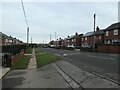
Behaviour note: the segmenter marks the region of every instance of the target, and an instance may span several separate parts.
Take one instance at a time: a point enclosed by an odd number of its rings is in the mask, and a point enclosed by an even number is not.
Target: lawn
[[[42,50],[42,53],[40,49],[40,51],[38,50],[36,50],[36,56],[37,68],[44,66],[44,65],[52,63],[61,59],[59,56],[49,53],[43,52]]]
[[[29,61],[31,57],[31,55],[23,55],[19,60],[19,61],[14,64],[11,68],[12,69],[26,69],[28,67]],[[33,49],[29,48],[26,53],[27,54],[32,54],[32,50]]]
[[[19,61],[14,64],[11,68],[12,69],[26,69],[28,65],[31,55],[23,55],[25,56],[21,57]]]
[[[32,48],[28,48],[26,52],[26,54],[32,54]]]

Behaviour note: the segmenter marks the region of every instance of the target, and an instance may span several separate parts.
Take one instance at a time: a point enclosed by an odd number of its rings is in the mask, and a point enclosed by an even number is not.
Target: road
[[[65,60],[70,63],[80,68],[82,68],[90,72],[92,72],[96,74],[101,75],[105,77],[113,80],[118,81],[118,55],[116,54],[110,54],[96,53],[88,52],[84,52],[69,50],[51,49],[53,48],[44,48],[44,51],[48,52],[53,53],[62,57],[63,60]]]

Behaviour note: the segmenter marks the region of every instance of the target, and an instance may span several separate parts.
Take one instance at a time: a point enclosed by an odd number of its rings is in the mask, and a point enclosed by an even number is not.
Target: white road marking
[[[63,56],[70,56],[75,55],[79,55],[81,53],[72,53],[70,54],[63,54]]]
[[[59,54],[55,53],[55,55],[60,56]]]
[[[67,54],[63,54],[63,56],[67,56]]]
[[[97,56],[90,55],[86,55],[89,57],[93,57],[98,58],[105,59],[116,60],[113,58],[109,58]]]

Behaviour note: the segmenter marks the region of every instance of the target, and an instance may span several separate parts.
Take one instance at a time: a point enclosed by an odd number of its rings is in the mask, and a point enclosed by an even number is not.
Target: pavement
[[[36,62],[35,51],[33,47],[33,50],[31,58],[28,65],[28,69],[35,68],[37,68]]]
[[[77,83],[80,87],[85,88],[118,88],[118,84],[115,84],[115,83],[108,80],[104,78],[98,76],[94,74],[88,72],[73,65],[68,62],[64,61],[61,60],[61,61],[56,62],[56,64],[62,71],[66,73],[66,75],[67,75]]]
[[[36,62],[36,60],[34,48],[33,49],[32,56],[28,65],[28,68],[36,68],[37,67]],[[2,67],[1,65],[0,70],[0,78],[4,77],[10,70],[10,68],[8,67]],[[26,55],[27,55],[27,54],[26,53]],[[31,55],[31,54],[30,53],[30,55]]]
[[[8,67],[4,67],[0,66],[0,79],[10,71],[10,68]]]
[[[35,57],[34,49],[33,51],[32,58],[30,62],[27,69],[19,70],[12,70],[10,71],[3,77],[2,82],[2,87],[5,88],[68,88],[72,90],[78,88],[76,89],[83,90],[87,88],[118,88],[119,86],[119,85],[111,81],[86,71],[80,68],[79,68],[72,64],[64,60],[57,61],[57,62],[46,65],[40,68],[36,68],[35,60],[34,55]]]
[[[64,60],[76,66],[77,67],[86,69],[90,72],[93,72],[101,75],[114,80],[118,81],[118,77],[119,77],[118,73],[120,73],[118,69],[119,69],[119,65],[120,63],[118,59],[119,59],[118,54],[112,54],[98,53],[88,52],[84,52],[73,50],[65,50],[57,49],[47,48],[43,48],[44,51],[49,52],[55,54],[59,56]]]

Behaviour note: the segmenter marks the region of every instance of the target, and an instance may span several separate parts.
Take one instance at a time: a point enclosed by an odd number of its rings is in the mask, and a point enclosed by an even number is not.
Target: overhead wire
[[[29,27],[28,24],[27,16],[26,15],[24,5],[23,1],[21,0],[23,11],[25,19],[25,20],[27,27]]]

